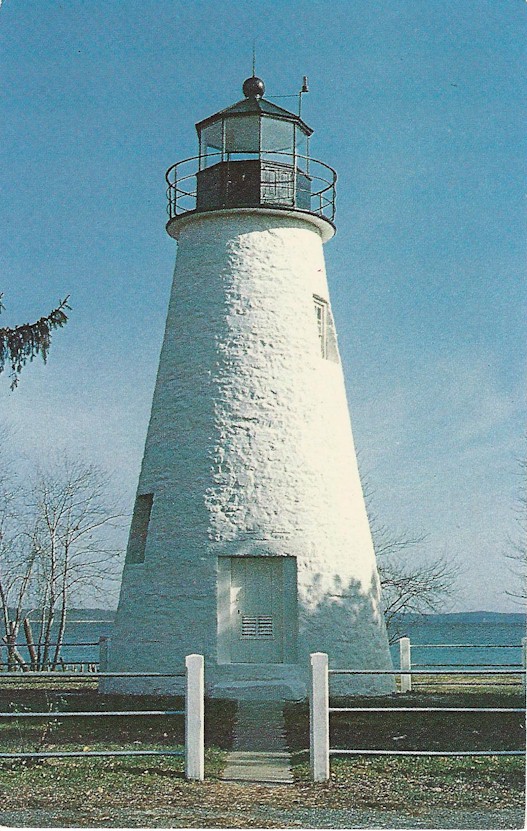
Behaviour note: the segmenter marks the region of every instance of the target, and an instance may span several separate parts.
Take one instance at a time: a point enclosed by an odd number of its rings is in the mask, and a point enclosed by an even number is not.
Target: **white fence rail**
[[[97,681],[102,678],[185,677],[185,710],[160,710],[92,711],[0,712],[0,720],[34,719],[53,720],[60,718],[88,718],[178,716],[185,716],[185,750],[136,750],[58,751],[14,752],[0,752],[0,759],[11,759],[83,757],[156,756],[183,756],[185,760],[185,776],[191,780],[204,780],[204,660],[202,655],[193,654],[186,657],[186,671],[173,673],[147,672],[91,672],[83,677],[83,681]],[[45,678],[52,678],[56,681],[79,680],[79,674],[75,672],[52,671],[48,672],[22,672],[1,672],[0,679],[11,679],[28,683],[37,682]]]
[[[525,713],[525,708],[485,707],[466,708],[457,707],[330,707],[329,675],[399,675],[402,668],[405,678],[409,677],[411,690],[411,679],[413,675],[500,676],[513,674],[525,677],[525,668],[521,670],[500,669],[484,670],[412,670],[409,661],[398,670],[330,670],[327,653],[312,653],[311,658],[310,722],[310,760],[313,780],[319,782],[328,780],[330,775],[330,756],[335,755],[420,756],[525,756],[525,750],[466,750],[462,751],[367,749],[354,749],[330,748],[330,713],[363,713],[410,712],[435,713],[444,712],[455,713],[459,712],[482,713]]]
[[[521,650],[521,662],[493,664],[487,663],[462,663],[463,668],[471,667],[478,670],[485,666],[489,671],[495,669],[509,670],[523,669],[523,684],[525,690],[525,671],[527,667],[527,638],[522,639],[521,645],[499,644],[453,644],[431,643],[418,643],[412,644],[408,636],[399,638],[400,688],[400,693],[412,692],[412,675],[416,674],[415,669],[426,670],[424,674],[434,674],[437,667],[448,668],[448,674],[455,674],[457,665],[450,662],[436,663],[416,663],[412,661],[412,649],[434,649],[487,650],[492,649]],[[470,675],[477,674],[471,671]]]

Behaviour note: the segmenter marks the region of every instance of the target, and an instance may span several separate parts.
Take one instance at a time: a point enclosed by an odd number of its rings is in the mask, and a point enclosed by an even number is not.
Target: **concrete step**
[[[223,780],[238,782],[248,782],[262,784],[293,784],[293,777],[290,765],[290,754],[286,752],[268,752],[232,751],[228,757],[228,763],[223,775]]]

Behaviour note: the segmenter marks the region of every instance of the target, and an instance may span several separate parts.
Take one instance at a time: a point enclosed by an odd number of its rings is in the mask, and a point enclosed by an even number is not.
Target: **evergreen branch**
[[[11,390],[15,389],[18,384],[20,372],[27,362],[31,362],[37,355],[41,355],[45,364],[48,355],[51,339],[51,332],[64,326],[68,319],[66,311],[71,309],[68,303],[69,295],[48,315],[42,317],[34,323],[28,323],[12,328],[0,328],[0,375],[4,370],[10,364]],[[0,311],[4,308],[1,302],[2,295],[0,293]]]

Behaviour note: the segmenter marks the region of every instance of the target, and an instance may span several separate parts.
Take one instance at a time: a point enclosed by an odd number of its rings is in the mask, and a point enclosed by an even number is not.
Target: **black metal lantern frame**
[[[309,156],[309,140],[312,130],[300,117],[264,99],[248,98],[196,124],[199,141],[199,155],[176,163],[166,172],[169,220],[187,213],[237,208],[275,208],[312,213],[333,222],[335,213],[335,192],[336,174],[333,168]]]

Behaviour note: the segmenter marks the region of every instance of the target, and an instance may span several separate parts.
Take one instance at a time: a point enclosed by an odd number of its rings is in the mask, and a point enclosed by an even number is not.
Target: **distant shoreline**
[[[399,626],[403,622],[408,625],[419,624],[423,625],[448,624],[452,625],[501,624],[508,623],[515,626],[527,625],[527,611],[507,612],[481,611],[441,613],[429,613],[425,614],[411,613],[401,616],[396,616],[395,623],[399,622]],[[80,623],[113,623],[116,615],[116,609],[93,608],[73,608],[68,611],[67,620],[70,624]],[[28,616],[32,617],[31,611]]]
[[[506,618],[516,618],[518,621],[527,619],[527,611],[509,612],[482,611],[453,612],[449,613],[429,613],[425,614],[409,613],[403,617],[407,620],[447,620],[451,621],[456,620],[460,622],[473,623],[497,622]],[[68,617],[71,619],[83,619],[81,620],[104,618],[115,619],[116,609],[91,608],[85,609],[73,608],[69,610]]]

